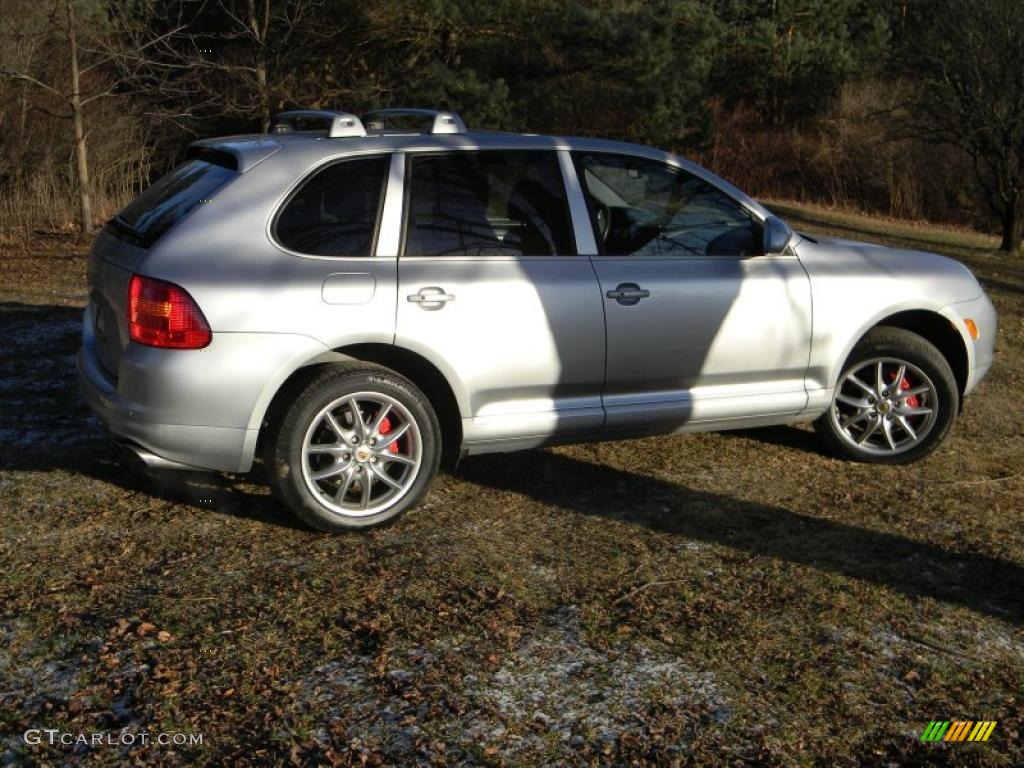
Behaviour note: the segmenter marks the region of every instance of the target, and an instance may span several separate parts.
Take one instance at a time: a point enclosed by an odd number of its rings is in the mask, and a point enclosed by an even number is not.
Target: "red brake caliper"
[[[899,384],[899,389],[901,392],[911,388],[911,384],[908,378],[904,375]],[[918,395],[914,395],[906,398],[907,405],[913,408],[918,407],[919,403]],[[895,374],[892,379],[895,380]]]
[[[379,431],[380,435],[385,435],[390,432],[392,428],[390,420],[386,415],[380,424]],[[397,441],[393,441],[388,446],[388,450],[393,453],[397,453],[398,451]]]

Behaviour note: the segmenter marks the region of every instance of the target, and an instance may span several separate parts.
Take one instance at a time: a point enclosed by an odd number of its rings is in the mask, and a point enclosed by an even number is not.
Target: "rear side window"
[[[440,155],[421,155],[411,157],[411,180],[404,253],[409,256],[441,256],[448,255],[503,256],[569,255],[575,253],[563,181],[557,157],[552,151],[471,152],[459,151]]]
[[[117,237],[142,247],[149,247],[169,229],[198,205],[211,199],[214,193],[237,174],[229,158],[212,162],[208,159],[190,159],[162,177],[118,213],[110,222],[108,230]]]
[[[340,257],[344,256],[363,257],[371,255],[379,220],[383,192],[387,179],[391,156],[382,155],[337,162],[317,171],[300,186],[278,215],[274,229],[277,241],[286,248],[303,254]]]

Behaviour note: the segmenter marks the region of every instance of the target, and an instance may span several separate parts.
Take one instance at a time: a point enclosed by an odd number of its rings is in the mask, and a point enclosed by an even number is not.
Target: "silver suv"
[[[457,114],[425,110],[382,110],[363,115],[302,110],[278,115],[269,134],[203,140],[190,146],[188,159],[122,209],[97,237],[89,264],[90,293],[78,366],[81,391],[110,431],[152,466],[246,472],[260,455],[278,497],[306,523],[329,532],[389,522],[423,497],[442,460],[570,442],[813,421],[826,444],[840,456],[876,463],[900,463],[922,458],[946,437],[963,400],[990,368],[997,323],[992,305],[965,266],[941,256],[794,233],[764,207],[725,181],[676,155],[619,141],[467,131]]]

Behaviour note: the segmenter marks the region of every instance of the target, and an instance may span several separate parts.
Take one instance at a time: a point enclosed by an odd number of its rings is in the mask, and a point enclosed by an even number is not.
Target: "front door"
[[[407,197],[403,249],[400,255],[396,344],[424,355],[442,370],[455,388],[463,413],[464,440],[473,451],[540,444],[554,435],[594,432],[602,426],[601,390],[605,364],[603,307],[597,281],[588,258],[577,255],[557,151],[489,151],[466,149],[441,152],[409,152],[406,168]]]
[[[811,334],[810,290],[808,277],[794,255],[761,255],[761,223],[736,201],[707,182],[673,165],[625,155],[578,153],[574,158],[591,209],[600,253],[593,260],[600,283],[607,324],[607,365],[604,395],[608,429],[648,427],[653,431],[671,431],[693,424],[798,413],[807,402],[804,384]]]

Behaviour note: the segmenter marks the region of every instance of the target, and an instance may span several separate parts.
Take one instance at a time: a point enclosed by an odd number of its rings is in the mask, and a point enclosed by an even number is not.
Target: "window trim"
[[[747,214],[755,225],[763,227],[764,217],[748,205],[705,177],[679,164],[653,158],[640,154],[602,150],[595,151],[575,148],[570,150],[572,164],[579,182],[594,239],[596,252],[595,258],[610,259],[679,260],[716,260],[731,259],[737,261],[744,261],[755,258],[760,259],[795,258],[795,253],[772,254],[724,255],[716,255],[666,254],[641,256],[608,254],[604,252],[604,245],[600,238],[596,218],[596,214],[590,201],[591,197],[587,184],[585,171],[580,162],[581,156],[588,155],[622,158],[630,158],[661,165],[677,173],[684,173],[704,183],[735,203],[736,206]]]
[[[361,261],[375,258],[382,227],[383,217],[394,152],[374,150],[366,152],[355,153],[339,157],[328,158],[310,168],[296,181],[292,184],[275,206],[267,225],[267,235],[273,246],[291,255],[309,259],[332,260],[353,259]],[[383,160],[385,164],[373,233],[367,255],[344,254],[340,255],[330,255],[307,253],[287,247],[277,235],[277,225],[280,217],[289,204],[305,185],[320,173],[326,171],[331,167],[349,162],[377,158]]]
[[[552,260],[589,258],[586,254],[581,254],[575,231],[569,186],[559,154],[561,150],[557,147],[501,148],[453,147],[441,149],[411,150],[404,151],[404,188],[398,258],[487,261]],[[462,152],[473,152],[477,154],[535,154],[550,153],[557,167],[564,197],[564,213],[572,251],[572,254],[538,255],[515,255],[487,256],[464,253],[443,255],[419,255],[406,253],[408,226],[411,209],[412,166],[414,158],[445,156]]]

